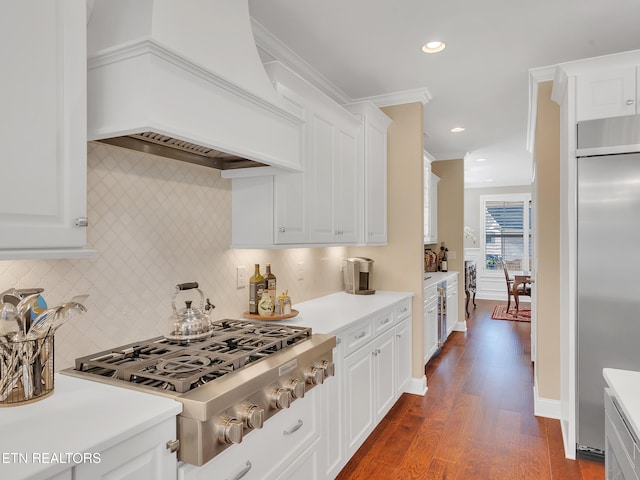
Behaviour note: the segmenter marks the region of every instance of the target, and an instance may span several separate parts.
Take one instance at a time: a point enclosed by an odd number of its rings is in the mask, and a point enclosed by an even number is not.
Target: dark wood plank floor
[[[605,478],[603,463],[583,460],[573,461],[565,458],[559,421],[533,416],[533,365],[530,358],[530,323],[490,319],[495,302],[477,300],[477,309],[472,311],[467,333],[453,332],[439,355],[430,361],[426,367],[428,391],[424,397],[404,394],[336,479],[389,480],[421,479],[508,480],[601,480]]]

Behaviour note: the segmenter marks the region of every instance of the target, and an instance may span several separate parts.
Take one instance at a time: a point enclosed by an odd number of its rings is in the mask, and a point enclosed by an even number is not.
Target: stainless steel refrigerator
[[[605,449],[604,426],[604,382],[601,369],[608,367],[640,371],[640,153],[611,153],[616,152],[640,152],[640,116],[583,122],[578,125],[578,191],[577,302],[577,435],[578,453],[582,455],[601,455]]]

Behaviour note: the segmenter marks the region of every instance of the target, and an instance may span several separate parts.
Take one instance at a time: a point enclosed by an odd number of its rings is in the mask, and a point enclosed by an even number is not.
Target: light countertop
[[[310,327],[314,333],[324,333],[333,334],[348,325],[375,313],[380,310],[406,299],[414,297],[412,292],[383,291],[377,291],[372,295],[354,295],[340,292],[300,303],[294,303],[293,308],[300,312],[298,316],[279,322],[294,325]]]
[[[613,392],[618,404],[627,420],[630,422],[630,426],[633,430],[635,434],[640,436],[640,372],[607,368],[603,368],[603,375],[607,383]]]
[[[93,453],[103,451],[144,430],[180,413],[183,404],[168,398],[63,375],[56,373],[53,393],[48,397],[30,404],[0,408],[0,478],[13,480],[47,478],[70,468],[74,463],[54,463],[50,460],[56,455],[65,458],[60,454]]]

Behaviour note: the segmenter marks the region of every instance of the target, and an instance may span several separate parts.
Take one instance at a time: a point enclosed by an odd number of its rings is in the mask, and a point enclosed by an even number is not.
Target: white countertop
[[[52,396],[30,404],[0,408],[0,478],[13,480],[46,478],[72,467],[74,463],[52,463],[53,454],[80,453],[96,453],[105,450],[146,429],[180,413],[183,405],[171,399],[63,375],[56,374]],[[48,464],[42,459],[50,458]]]
[[[412,292],[382,291],[377,291],[372,295],[354,295],[341,292],[292,305],[294,309],[300,312],[298,316],[279,322],[312,328],[313,333],[334,333],[345,327],[378,311],[413,296]]]
[[[436,284],[444,280],[454,276],[456,276],[460,273],[456,271],[450,271],[446,272],[424,272],[424,287],[428,287]]]
[[[603,368],[603,375],[607,383],[612,390],[617,401],[618,406],[622,409],[623,414],[630,423],[635,434],[640,436],[640,372],[607,368]]]

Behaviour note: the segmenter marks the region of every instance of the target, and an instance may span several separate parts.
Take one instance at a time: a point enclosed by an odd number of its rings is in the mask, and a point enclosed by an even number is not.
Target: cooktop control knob
[[[335,364],[331,361],[327,360],[323,360],[322,364],[321,364],[324,371],[324,377],[326,378],[331,377],[335,375]]]
[[[241,412],[239,416],[243,420],[246,427],[253,429],[259,429],[263,427],[264,421],[264,409],[256,404],[244,404],[242,408]]]
[[[219,439],[222,444],[237,444],[242,442],[244,423],[236,417],[230,417],[226,416],[221,418],[219,430]]]
[[[273,408],[280,409],[289,408],[291,401],[291,392],[286,388],[278,388],[273,391],[271,398],[271,404]]]
[[[318,385],[323,383],[324,379],[324,368],[317,366],[313,366],[310,370],[306,372],[306,379],[307,383],[314,385]]]
[[[305,383],[296,378],[292,378],[288,383],[287,388],[290,392],[293,399],[299,399],[304,397],[305,391]]]

